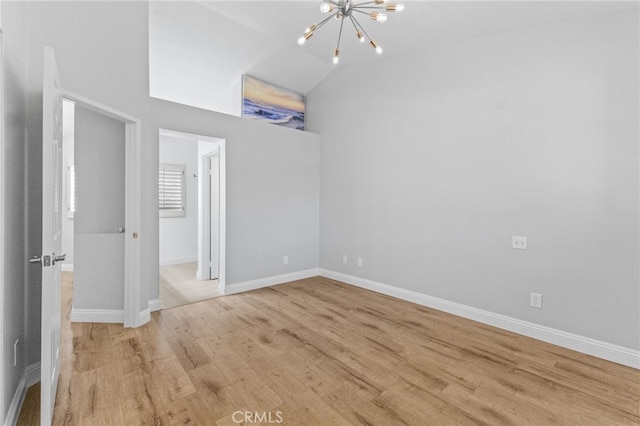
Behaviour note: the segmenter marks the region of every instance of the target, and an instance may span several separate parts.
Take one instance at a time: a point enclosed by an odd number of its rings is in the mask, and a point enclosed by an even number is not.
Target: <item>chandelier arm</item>
[[[338,11],[337,11],[332,14],[316,25],[315,31],[316,30],[318,29],[332,18],[333,18],[340,12]]]
[[[356,8],[365,5],[373,4],[376,2],[374,1],[367,1],[363,2],[355,4],[352,5],[352,8]]]
[[[358,12],[362,14],[369,15],[369,13],[358,9],[352,9],[353,12]]]
[[[375,10],[386,11],[386,6],[381,7],[379,6],[355,6],[351,9],[354,10],[359,11],[359,9]],[[362,12],[361,10],[361,13],[365,13],[367,12]]]
[[[369,40],[371,41],[372,39],[363,27],[356,18],[350,15],[350,17],[360,29]]]
[[[343,31],[344,20],[344,16],[343,14],[341,21],[341,23],[338,38],[336,49],[339,49],[341,39],[342,29]]]
[[[361,31],[360,30],[356,24],[356,22],[355,22],[353,17],[350,15],[348,16],[351,22],[354,27],[354,28],[356,31],[357,32]]]

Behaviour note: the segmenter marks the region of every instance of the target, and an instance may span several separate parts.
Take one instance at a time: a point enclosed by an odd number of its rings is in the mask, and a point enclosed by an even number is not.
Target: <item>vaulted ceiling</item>
[[[338,35],[339,22],[330,22],[322,28],[302,47],[295,43],[306,27],[326,17],[319,11],[320,0],[280,1],[234,1],[150,2],[150,66],[152,95],[209,109],[235,114],[242,74],[249,74],[277,85],[305,94],[338,68],[358,63],[370,63],[372,67],[378,61],[398,55],[428,54],[430,48],[456,42],[553,22],[603,14],[624,9],[637,10],[637,2],[580,1],[402,1],[406,7],[402,13],[389,14],[388,22],[381,24],[364,17],[360,20],[369,34],[384,47],[384,55],[376,55],[371,47],[356,40],[352,26],[345,26],[341,44],[341,63],[335,67],[331,62]]]

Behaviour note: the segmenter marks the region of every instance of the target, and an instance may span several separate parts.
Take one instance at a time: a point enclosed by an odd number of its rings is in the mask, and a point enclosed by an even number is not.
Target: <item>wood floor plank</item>
[[[136,329],[125,329],[115,324],[70,324],[71,275],[63,277],[63,323],[61,331],[61,372],[54,416],[54,425],[236,425],[238,419],[282,419],[282,424],[303,425],[501,425],[640,425],[640,371],[421,306],[324,278],[317,277],[152,313],[152,321]],[[39,424],[39,404],[29,400],[36,392],[30,389],[18,424]]]
[[[196,392],[196,390],[188,375],[187,375],[177,357],[177,356],[160,359],[150,362],[151,368],[149,373],[152,377],[161,395],[162,400],[164,404],[171,405],[172,402]]]
[[[454,384],[450,384],[439,396],[451,405],[456,407],[465,412],[471,417],[491,425],[522,425],[526,424],[524,420],[506,410],[499,409],[493,402],[486,401],[476,396],[474,392]]]
[[[473,417],[466,412],[461,408],[451,404],[441,397],[440,393],[435,394],[415,385],[404,383],[383,392],[384,397],[391,399],[395,395],[403,399],[403,401],[415,410],[419,411],[422,416],[436,419],[432,422],[424,423],[427,424],[440,424],[447,425],[451,424],[460,425],[481,425],[488,424],[478,419]]]
[[[562,423],[567,423],[573,420],[568,419],[560,412],[555,413],[544,404],[540,403],[534,403],[530,400],[521,397],[520,394],[507,387],[494,383],[485,382],[472,392],[475,396],[485,401],[490,401],[498,410],[509,413],[513,416],[517,416],[525,424],[535,424],[535,422],[541,422],[545,424]]]

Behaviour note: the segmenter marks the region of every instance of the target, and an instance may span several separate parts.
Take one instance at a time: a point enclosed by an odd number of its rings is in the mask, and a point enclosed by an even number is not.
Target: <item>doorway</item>
[[[159,295],[164,309],[217,297],[224,294],[225,216],[225,140],[216,137],[159,129],[159,190],[158,194],[159,216]]]
[[[63,100],[63,130],[62,245],[66,258],[62,270],[73,270],[72,309],[70,318],[74,321],[96,321],[123,322],[125,259],[125,165],[126,161],[125,138],[126,123],[80,105]]]
[[[75,322],[100,322],[123,323],[125,327],[136,327],[150,321],[150,310],[141,308],[140,285],[140,242],[138,236],[140,227],[141,195],[140,179],[141,161],[139,153],[141,145],[141,122],[134,117],[67,90],[61,90],[68,110],[66,118],[73,117],[71,143],[74,153],[63,165],[63,189],[65,193],[62,200],[66,207],[76,206],[77,198],[70,189],[70,180],[77,178],[77,155],[74,138],[79,121],[87,122],[84,140],[93,140],[102,132],[116,131],[115,138],[124,144],[117,160],[112,164],[118,164],[118,180],[124,188],[117,190],[107,182],[90,183],[86,192],[110,193],[118,199],[119,208],[100,209],[100,216],[106,219],[98,228],[83,235],[83,245],[88,238],[101,238],[106,241],[87,243],[95,247],[112,247],[108,251],[113,258],[97,255],[90,258],[89,271],[103,270],[105,265],[118,264],[121,271],[117,273],[118,280],[124,284],[119,291],[111,291],[108,286],[93,285],[97,281],[91,278],[92,288],[84,292],[89,297],[83,302],[90,308],[84,309],[74,304],[70,319]],[[72,219],[66,232],[73,237],[65,239],[70,245],[72,256],[67,257],[71,262],[62,269],[77,272],[78,251],[91,251],[78,246],[78,222]],[[110,197],[94,198],[97,202],[92,208],[105,203]],[[62,212],[67,221],[76,214],[67,210]],[[108,292],[108,296],[96,298],[100,288]],[[103,157],[93,160],[93,166],[99,163],[104,166]],[[95,180],[96,176],[89,171],[85,176]]]

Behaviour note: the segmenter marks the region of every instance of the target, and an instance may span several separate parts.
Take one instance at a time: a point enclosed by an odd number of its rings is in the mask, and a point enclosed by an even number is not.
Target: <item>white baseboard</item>
[[[285,274],[248,281],[225,286],[224,293],[226,295],[234,294],[257,289],[307,278],[314,277],[319,275],[319,268],[314,268],[312,269],[306,270]]]
[[[5,418],[4,426],[11,426],[16,424],[23,404],[26,393],[28,388],[40,380],[40,362],[26,367],[17,387]]]
[[[162,266],[166,266],[179,264],[190,263],[194,263],[198,261],[197,256],[195,257],[171,258],[172,259],[160,259],[159,261],[159,265]]]
[[[62,264],[61,267],[61,271],[64,272],[73,272],[74,270],[74,265],[72,264]]]
[[[150,320],[150,312],[151,312],[150,308],[148,308],[138,313],[138,321],[136,326],[140,326],[145,324],[149,322]]]
[[[640,369],[640,351],[593,339],[529,322],[479,309],[412,291],[350,275],[320,268],[320,275],[332,279],[435,309],[493,326],[529,337],[627,366]]]
[[[28,388],[39,382],[41,377],[40,370],[40,362],[37,362],[26,367],[25,372],[25,384],[27,388]]]
[[[153,299],[149,301],[149,308],[150,312],[154,312],[162,309],[162,303],[160,299]]]
[[[9,426],[16,425],[25,396],[27,391],[26,380],[24,374],[19,382],[8,410],[7,414],[5,418],[4,426]]]
[[[71,317],[71,321],[74,322],[110,323],[124,323],[124,310],[87,309],[77,309],[72,306]],[[149,321],[151,312],[161,309],[161,303],[160,299],[154,299],[149,302],[149,308],[138,313],[138,319],[137,324],[142,325]]]
[[[124,310],[89,309],[77,309],[72,306],[71,317],[71,322],[83,322],[106,323],[124,323]]]

